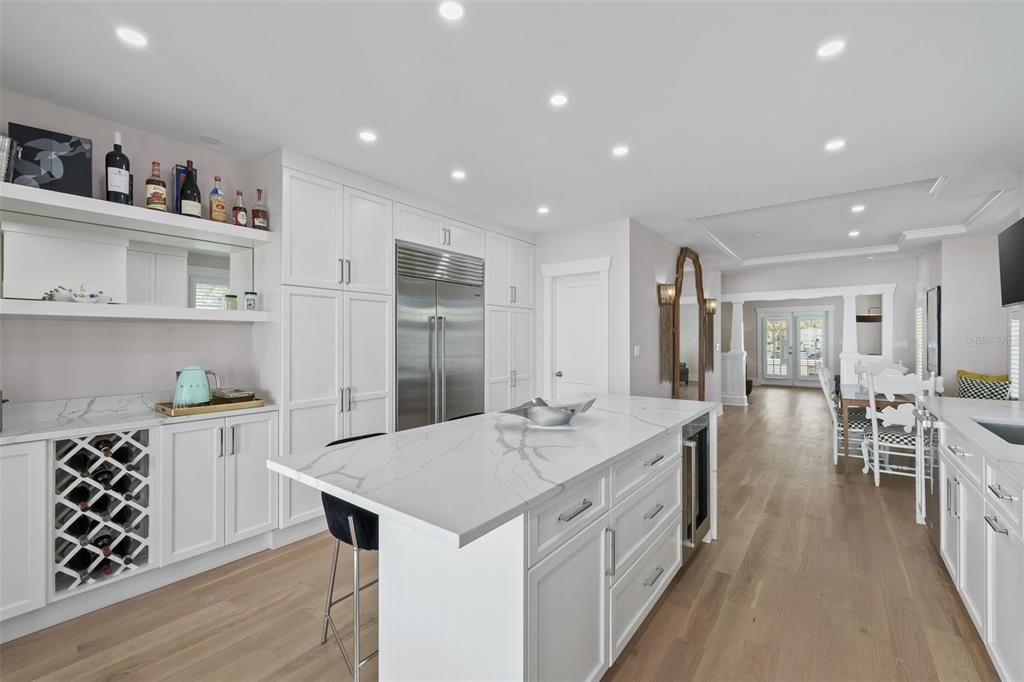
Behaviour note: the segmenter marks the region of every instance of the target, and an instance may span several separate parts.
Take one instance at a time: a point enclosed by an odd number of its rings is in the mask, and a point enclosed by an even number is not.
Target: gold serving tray
[[[266,404],[264,399],[255,399],[250,401],[232,402],[214,402],[198,405],[183,407],[174,407],[172,402],[159,402],[155,404],[155,410],[170,417],[188,416],[262,407]]]

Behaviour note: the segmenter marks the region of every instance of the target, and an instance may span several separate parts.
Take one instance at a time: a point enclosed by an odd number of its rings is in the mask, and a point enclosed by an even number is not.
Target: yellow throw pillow
[[[987,375],[968,371],[962,369],[957,371],[957,378],[966,377],[979,381],[994,382],[1005,382],[1009,380],[1009,376],[1007,374],[1001,375]]]

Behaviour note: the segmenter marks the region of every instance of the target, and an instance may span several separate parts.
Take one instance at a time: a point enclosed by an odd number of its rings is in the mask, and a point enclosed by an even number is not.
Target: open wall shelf
[[[8,299],[0,299],[0,319],[83,319],[108,320],[188,321],[242,323],[260,323],[273,321],[274,317],[271,312],[238,310],[221,310],[138,305],[101,304]]]

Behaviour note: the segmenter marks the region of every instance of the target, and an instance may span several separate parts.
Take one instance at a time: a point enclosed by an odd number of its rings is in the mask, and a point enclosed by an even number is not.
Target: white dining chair
[[[861,446],[864,463],[863,473],[873,472],[875,486],[880,486],[880,473],[914,477],[922,446],[923,431],[917,416],[920,397],[935,394],[938,381],[933,372],[926,380],[912,374],[900,375],[884,372],[876,375],[868,372],[866,376],[869,404],[865,414],[868,424]],[[892,404],[899,396],[913,396],[913,401]],[[909,458],[909,464],[899,463],[892,460],[897,457],[902,462]],[[880,409],[878,403],[883,401],[890,403]]]
[[[842,418],[840,397],[835,388],[834,376],[825,365],[819,359],[816,363],[816,369],[821,387],[824,393],[832,422],[832,434],[831,441],[833,453],[833,464],[837,466],[839,458],[844,452],[844,424]],[[860,444],[868,424],[863,408],[849,408],[849,435],[851,448],[856,454],[861,452]],[[859,457],[863,455],[855,454],[850,456]]]

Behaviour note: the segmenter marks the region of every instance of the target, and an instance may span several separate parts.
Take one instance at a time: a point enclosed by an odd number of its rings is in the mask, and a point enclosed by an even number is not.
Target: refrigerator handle
[[[438,372],[440,376],[440,421],[443,422],[447,420],[446,407],[446,318],[443,316],[439,316],[439,362],[440,366]]]
[[[437,353],[437,316],[429,316],[428,321],[430,328],[429,334],[428,363],[428,367],[432,383],[430,398],[432,405],[428,405],[428,412],[432,413],[431,419],[433,424],[438,422],[438,390]]]

